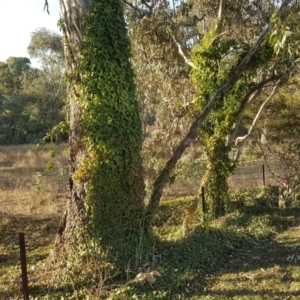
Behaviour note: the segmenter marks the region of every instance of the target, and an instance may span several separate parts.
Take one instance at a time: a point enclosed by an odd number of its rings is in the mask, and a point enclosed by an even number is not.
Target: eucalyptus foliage
[[[0,100],[0,140],[1,144],[37,143],[51,128],[64,118],[64,113],[63,109],[64,105],[63,96],[65,90],[63,86],[60,87],[60,91],[56,94],[58,100],[54,108],[54,104],[51,95],[49,82],[47,76],[39,69],[32,68],[29,58],[17,57],[11,57],[5,62],[0,62],[0,92],[2,96]]]

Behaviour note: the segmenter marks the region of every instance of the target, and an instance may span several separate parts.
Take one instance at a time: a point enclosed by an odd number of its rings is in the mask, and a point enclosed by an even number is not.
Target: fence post
[[[205,197],[204,190],[204,186],[202,186],[201,188],[201,192],[202,206],[202,210],[204,214],[205,211]]]
[[[263,177],[263,185],[264,187],[266,183],[265,178],[265,166],[263,163],[262,167]]]
[[[205,208],[206,210],[205,205],[205,193],[204,186],[202,186],[201,189],[201,198],[202,202],[201,200],[202,204],[201,202],[202,206],[202,209],[203,223],[205,222]]]
[[[25,244],[25,238],[24,233],[19,233],[19,237],[20,255],[21,266],[22,276],[22,285],[21,292],[22,292],[24,296],[24,300],[29,300],[28,280],[27,275],[26,253]]]

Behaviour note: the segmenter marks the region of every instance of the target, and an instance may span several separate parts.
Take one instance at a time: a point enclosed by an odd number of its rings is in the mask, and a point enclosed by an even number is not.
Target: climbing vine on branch
[[[171,170],[173,169],[184,151],[190,144],[197,134],[200,127],[216,105],[220,102],[222,102],[225,94],[233,88],[244,75],[244,72],[253,65],[253,60],[256,61],[258,53],[264,43],[267,39],[278,18],[282,17],[291,1],[288,0],[283,2],[274,17],[264,28],[254,45],[244,50],[243,54],[239,55],[239,60],[231,68],[227,78],[225,77],[218,81],[218,85],[215,90],[210,90],[209,95],[210,97],[206,99],[207,103],[200,114],[196,118],[189,131],[180,143],[169,160],[167,162],[160,174],[155,181],[149,204],[147,208],[146,217],[147,217],[146,221],[151,222],[156,208],[158,207],[163,190],[165,184],[168,182]],[[266,47],[258,57],[264,60],[265,50],[267,54],[270,47]],[[229,117],[229,122],[233,122],[232,121]]]

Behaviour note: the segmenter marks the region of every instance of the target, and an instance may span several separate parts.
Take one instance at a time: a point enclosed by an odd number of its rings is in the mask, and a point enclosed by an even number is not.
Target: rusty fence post
[[[25,238],[24,233],[19,233],[19,237],[20,253],[21,268],[22,276],[22,288],[21,290],[24,296],[24,300],[29,300],[29,296],[28,281],[27,272],[26,255],[25,242]]]

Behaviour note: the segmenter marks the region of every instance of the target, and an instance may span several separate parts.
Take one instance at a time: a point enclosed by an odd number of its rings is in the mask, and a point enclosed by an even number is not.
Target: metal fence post
[[[24,233],[19,233],[19,237],[20,253],[21,266],[22,276],[22,287],[21,292],[22,292],[24,296],[24,300],[29,300],[28,280],[27,275],[26,253],[25,244],[25,238]]]
[[[265,166],[263,163],[262,167],[263,177],[263,185],[264,187],[266,183],[265,178]]]

